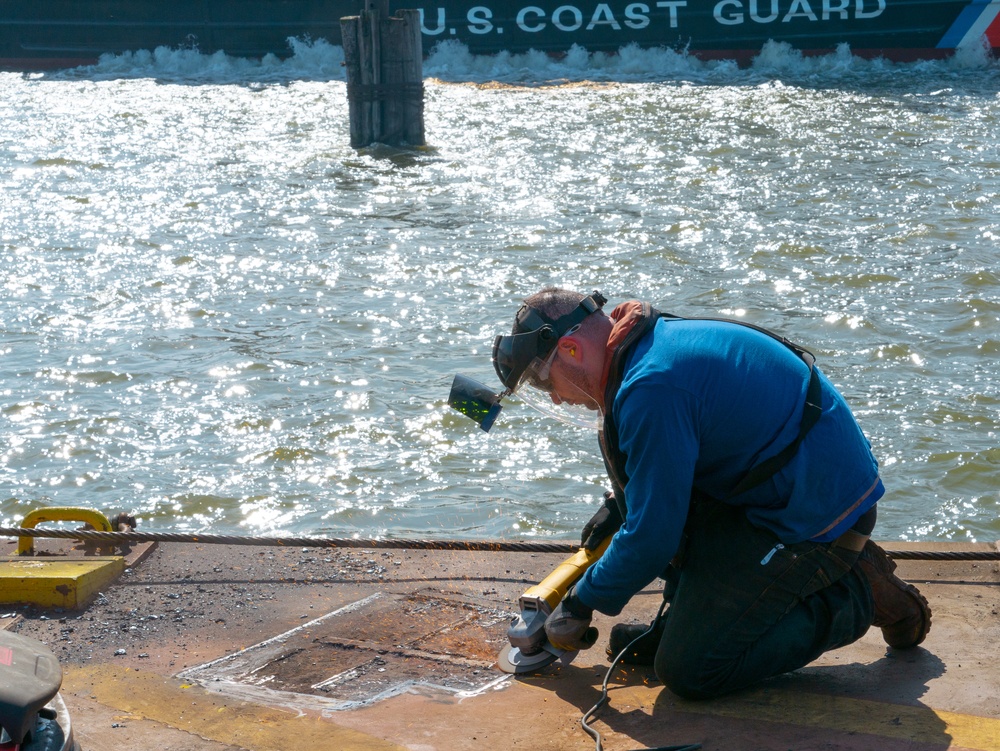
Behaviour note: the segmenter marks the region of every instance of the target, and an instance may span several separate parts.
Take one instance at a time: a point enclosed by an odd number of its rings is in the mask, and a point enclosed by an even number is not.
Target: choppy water
[[[884,465],[883,539],[1000,539],[1000,379],[996,374],[1000,345],[1000,65],[981,59],[902,65],[856,60],[847,52],[808,61],[780,48],[768,49],[750,70],[654,51],[602,56],[472,58],[448,46],[425,63],[428,148],[416,151],[350,149],[340,50],[318,42],[285,61],[250,62],[188,52],[126,55],[89,68],[48,75],[0,74],[0,516],[7,525],[41,504],[77,505],[138,512],[144,529],[452,537],[575,536],[601,496],[603,470],[593,437],[510,404],[489,436],[445,407],[451,377],[457,370],[495,384],[488,353],[492,334],[507,328],[520,299],[546,284],[603,290],[614,302],[637,296],[681,314],[738,316],[780,330],[818,352],[822,367],[846,393]]]

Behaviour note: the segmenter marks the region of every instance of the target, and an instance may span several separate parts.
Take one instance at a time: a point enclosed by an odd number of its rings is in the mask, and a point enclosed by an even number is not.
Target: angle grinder
[[[501,671],[512,674],[522,674],[537,671],[553,663],[567,652],[550,645],[544,630],[545,620],[564,597],[571,586],[582,577],[586,570],[602,556],[613,538],[609,534],[595,550],[582,548],[561,563],[540,583],[531,587],[522,594],[518,602],[520,613],[508,630],[509,644],[500,652],[497,662]]]

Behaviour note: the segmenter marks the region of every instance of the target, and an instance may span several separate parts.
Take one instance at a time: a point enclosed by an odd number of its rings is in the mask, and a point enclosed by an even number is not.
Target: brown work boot
[[[902,649],[915,647],[923,641],[931,627],[931,611],[927,601],[914,586],[903,581],[893,573],[897,566],[879,546],[869,540],[865,545],[858,559],[858,568],[869,582],[874,602],[874,618],[873,625],[881,628],[886,643],[893,648]]]

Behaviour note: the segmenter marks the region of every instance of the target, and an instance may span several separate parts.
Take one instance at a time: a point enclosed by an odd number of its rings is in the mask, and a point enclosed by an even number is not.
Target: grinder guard
[[[509,645],[502,650],[498,659],[498,665],[503,672],[518,674],[536,671],[552,663],[566,653],[548,643],[544,628],[545,620],[567,593],[571,586],[581,578],[587,569],[601,557],[611,542],[613,535],[608,535],[594,551],[582,548],[561,563],[541,582],[525,591],[518,601],[520,612],[508,630]]]

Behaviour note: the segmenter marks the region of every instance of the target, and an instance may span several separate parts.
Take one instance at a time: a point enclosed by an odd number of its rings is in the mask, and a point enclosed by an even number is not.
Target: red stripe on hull
[[[1000,15],[998,15],[987,28],[985,35],[991,47],[995,50],[1000,47]]]
[[[906,63],[927,60],[935,60],[948,58],[954,53],[954,49],[924,48],[906,49],[902,48],[884,49],[872,48],[874,49],[851,49],[852,55],[869,60],[883,58],[892,62]],[[701,60],[733,60],[742,65],[748,65],[760,54],[759,50],[688,50],[688,54]],[[804,57],[816,57],[834,54],[836,48],[796,49]]]

